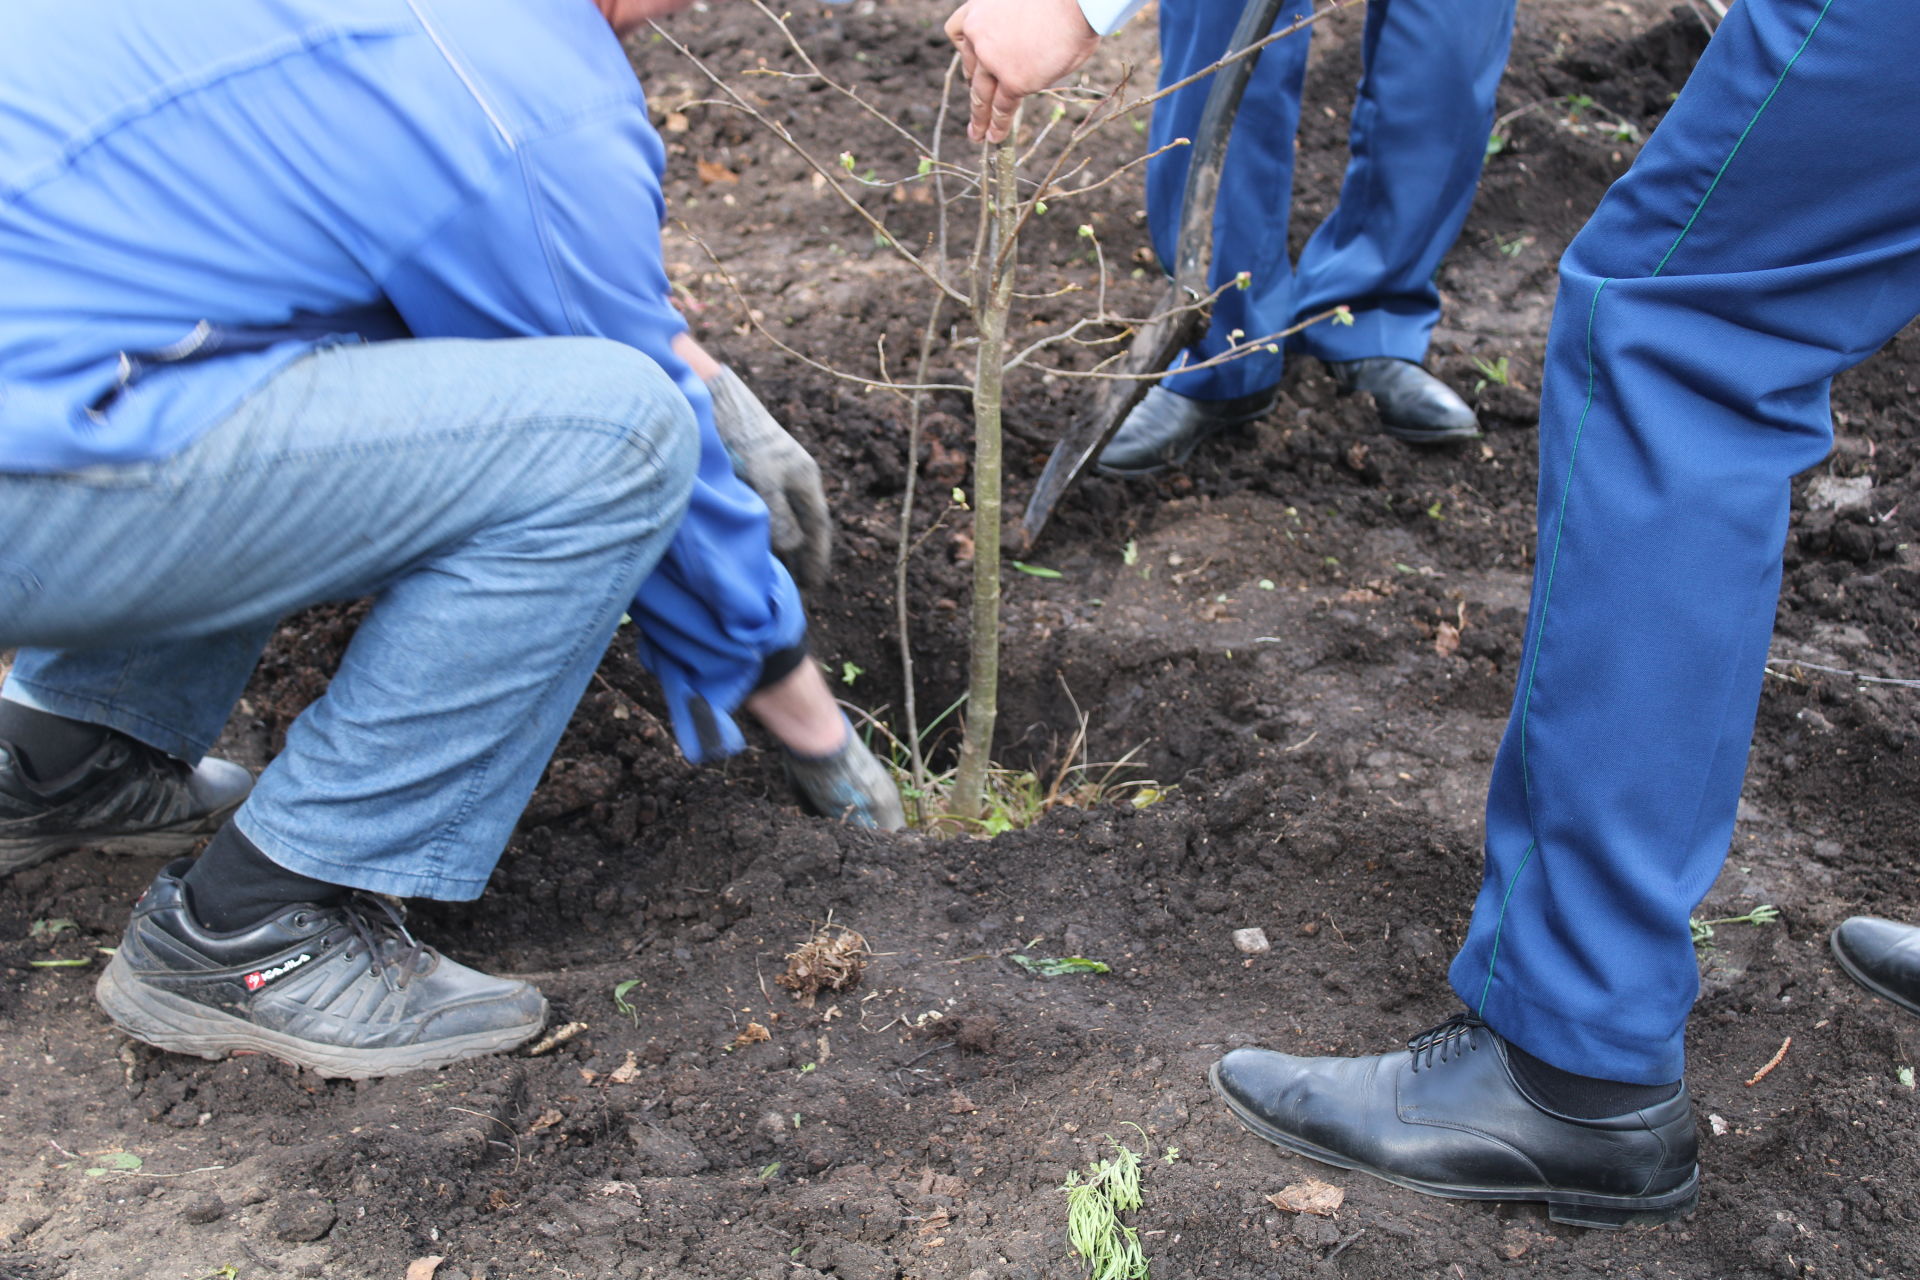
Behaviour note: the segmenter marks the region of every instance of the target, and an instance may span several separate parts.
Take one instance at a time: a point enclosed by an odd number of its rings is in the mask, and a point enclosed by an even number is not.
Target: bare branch
[[[656,23],[650,23],[651,28],[668,44],[694,65],[732,104],[776,136],[831,187],[837,196],[863,219],[897,253],[944,293],[963,306],[971,306],[971,300],[951,287],[899,241],[889,228],[843,188],[837,178],[810,152],[796,141],[787,129],[750,103],[691,50]]]
[[[809,356],[783,341],[756,318],[746,298],[734,279],[710,246],[683,222],[679,223],[682,230],[708,257],[739,304],[749,326],[782,352],[815,369],[841,380],[868,387],[898,392],[952,391],[967,392],[973,390],[969,384],[907,384],[871,379],[835,368]],[[942,289],[948,295],[953,291]]]

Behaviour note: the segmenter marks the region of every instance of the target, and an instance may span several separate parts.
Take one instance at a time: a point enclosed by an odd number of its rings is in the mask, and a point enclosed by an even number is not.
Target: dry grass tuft
[[[793,991],[803,1007],[812,1008],[820,991],[844,991],[859,984],[871,953],[863,935],[842,925],[829,923],[820,927],[814,935],[786,956],[787,970],[775,979],[779,985]]]

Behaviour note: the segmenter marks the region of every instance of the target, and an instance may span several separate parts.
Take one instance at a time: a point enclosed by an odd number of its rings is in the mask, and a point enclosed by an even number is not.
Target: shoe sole
[[[1546,1188],[1495,1188],[1430,1182],[1383,1170],[1320,1147],[1278,1129],[1244,1109],[1220,1084],[1217,1064],[1209,1070],[1209,1084],[1245,1128],[1276,1146],[1330,1165],[1367,1174],[1412,1190],[1437,1197],[1481,1201],[1538,1202],[1546,1204],[1551,1221],[1601,1230],[1670,1222],[1693,1212],[1699,1197],[1699,1173],[1697,1164],[1682,1188],[1656,1196],[1628,1197],[1563,1191]]]
[[[1888,1001],[1912,1013],[1920,1014],[1920,1004],[1896,993],[1865,974],[1841,949],[1836,935],[1829,934],[1829,948],[1837,963],[1852,980],[1872,994]]]
[[[215,1060],[236,1053],[264,1053],[328,1078],[367,1079],[416,1070],[437,1069],[464,1060],[507,1051],[528,1041],[544,1027],[549,1009],[543,999],[537,1018],[518,1026],[420,1044],[376,1049],[356,1049],[324,1045],[268,1029],[187,999],[140,983],[128,964],[116,954],[96,984],[95,998],[119,1031],[158,1049]]]
[[[124,856],[171,856],[184,853],[214,833],[243,801],[237,799],[233,804],[194,819],[164,827],[115,833],[94,837],[59,836],[34,841],[0,840],[0,878],[31,868],[62,854],[84,850]]]
[[[1461,428],[1436,431],[1423,431],[1390,425],[1383,421],[1381,427],[1386,434],[1405,443],[1424,446],[1452,444],[1484,438],[1485,432],[1478,428]]]

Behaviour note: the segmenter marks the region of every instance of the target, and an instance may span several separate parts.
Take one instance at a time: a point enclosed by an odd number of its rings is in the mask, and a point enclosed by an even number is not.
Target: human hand
[[[705,379],[712,397],[715,425],[740,479],[757,493],[769,509],[771,545],[803,588],[824,584],[829,565],[832,532],[830,515],[817,462],[778,422],[730,368],[715,365],[717,372]]]
[[[944,28],[961,55],[963,69],[971,85],[969,136],[974,141],[1000,142],[1006,138],[1021,99],[1048,87],[1079,67],[1091,54],[1100,39],[1086,19],[1077,0],[967,0],[952,15]]]

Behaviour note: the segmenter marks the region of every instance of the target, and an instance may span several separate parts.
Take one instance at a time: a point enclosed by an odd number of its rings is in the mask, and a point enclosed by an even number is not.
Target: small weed
[[[1082,713],[1063,760],[1050,781],[1037,771],[989,766],[982,817],[964,820],[953,814],[948,801],[956,770],[950,769],[928,776],[924,787],[916,786],[907,763],[910,754],[906,745],[877,720],[867,720],[887,741],[892,771],[906,805],[910,825],[941,835],[967,834],[993,836],[1030,826],[1055,807],[1092,808],[1104,803],[1131,802],[1137,809],[1162,797],[1166,791],[1150,780],[1120,777],[1124,771],[1140,768],[1131,761],[1138,748],[1109,763],[1086,760],[1087,717]],[[934,737],[938,728],[964,704],[964,698],[949,706],[922,730],[923,745]],[[1139,800],[1142,793],[1150,793],[1151,799]]]
[[[850,687],[854,685],[859,676],[865,674],[865,669],[850,661],[843,661],[841,665],[841,682]]]
[[[1015,559],[1011,565],[1019,572],[1035,577],[1046,579],[1059,579],[1065,577],[1062,572],[1048,567],[1030,564]]]
[[[1122,559],[1125,566],[1132,567],[1138,562],[1138,551],[1137,540],[1129,540],[1122,549]]]
[[[49,959],[33,960],[28,962],[30,967],[41,968],[73,968],[86,967],[92,962],[87,958],[74,958],[70,959]]]
[[[1109,1159],[1092,1163],[1084,1179],[1077,1170],[1070,1171],[1062,1188],[1068,1199],[1068,1240],[1071,1250],[1086,1264],[1088,1280],[1146,1280],[1150,1268],[1136,1229],[1121,1221],[1120,1215],[1141,1208],[1141,1155],[1109,1135],[1115,1154]]]
[[[1778,908],[1771,905],[1761,905],[1744,915],[1706,920],[1696,917],[1688,917],[1694,947],[1706,947],[1715,935],[1715,926],[1735,924],[1763,925],[1777,922],[1780,916]]]
[[[1509,356],[1501,355],[1497,360],[1489,361],[1480,357],[1474,357],[1473,363],[1482,376],[1473,389],[1477,396],[1490,383],[1502,386],[1513,386]]]
[[[34,940],[50,940],[68,932],[78,932],[78,926],[74,920],[63,918],[35,919],[30,925],[29,937]]]
[[[636,1027],[639,1021],[637,1007],[626,999],[627,994],[640,984],[640,979],[630,979],[616,984],[612,991],[613,1002],[618,1012],[628,1017]]]
[[[778,1174],[782,1167],[781,1162],[775,1161],[764,1166],[759,1170],[758,1177],[760,1181],[768,1181]]]
[[[208,1272],[198,1280],[236,1280],[239,1274],[238,1268],[234,1265],[229,1264]]]
[[[1899,1084],[1910,1091],[1916,1089],[1916,1081],[1914,1069],[1910,1066],[1902,1066],[1896,1070],[1896,1078]]]

